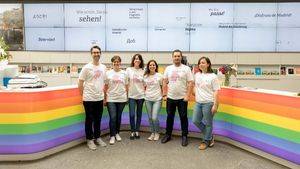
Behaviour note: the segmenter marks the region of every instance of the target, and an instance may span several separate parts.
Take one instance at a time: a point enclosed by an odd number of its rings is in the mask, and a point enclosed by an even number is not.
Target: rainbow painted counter
[[[60,147],[60,149],[68,148],[84,141],[84,112],[78,90],[75,86],[62,87],[14,91],[0,91],[0,161],[5,160],[27,160],[41,158],[48,154],[54,153],[58,151],[52,151]],[[238,89],[223,88],[220,92],[220,106],[217,114],[214,119],[214,133],[218,136],[235,141],[288,161],[296,165],[300,165],[300,97],[289,96]],[[193,102],[189,104],[189,129],[193,136],[199,132],[191,122]],[[107,131],[108,125],[108,116],[105,109],[102,122],[102,129]],[[159,117],[161,126],[164,127],[166,116],[164,107]],[[122,124],[129,124],[127,109],[126,107],[123,115]],[[147,117],[144,113],[142,121],[142,126],[148,126]],[[176,117],[174,129],[180,129],[180,125],[178,117]]]

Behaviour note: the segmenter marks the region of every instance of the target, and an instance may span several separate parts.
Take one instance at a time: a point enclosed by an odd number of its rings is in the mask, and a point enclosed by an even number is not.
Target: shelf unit
[[[293,75],[281,75],[281,67],[291,68],[289,67],[300,68],[300,53],[198,53],[192,52],[194,53],[182,53],[187,57],[189,64],[196,65],[200,57],[204,56],[209,57],[214,68],[218,68],[224,65],[234,63],[238,65],[239,73],[237,77],[232,76],[231,81],[231,85],[278,90],[283,90],[295,92],[299,92],[300,80],[300,75],[296,74],[296,68]],[[38,74],[42,80],[46,81],[51,86],[55,86],[73,84],[77,83],[79,69],[83,67],[87,63],[91,61],[91,57],[89,52],[41,52],[19,51],[12,51],[11,53],[13,57],[11,64],[17,64],[21,67],[28,66],[32,71],[32,67],[41,67],[46,66],[51,67],[65,67],[65,70],[61,73],[50,73],[46,71],[42,72],[34,72]],[[163,71],[163,67],[172,64],[172,57],[171,52],[152,52],[150,53],[141,53],[144,59],[145,64],[151,59],[155,59]],[[103,52],[100,61],[108,67],[112,66],[110,60],[114,55],[119,55],[122,59],[122,68],[128,67],[130,64],[132,56],[136,53],[130,52],[123,52],[117,53]],[[260,68],[263,75],[255,75],[255,68]],[[73,67],[77,67],[77,72],[72,71]],[[247,71],[253,73],[246,74]],[[70,69],[70,73],[68,73],[68,69]],[[241,74],[243,70],[244,75]],[[223,76],[219,78],[222,80]]]

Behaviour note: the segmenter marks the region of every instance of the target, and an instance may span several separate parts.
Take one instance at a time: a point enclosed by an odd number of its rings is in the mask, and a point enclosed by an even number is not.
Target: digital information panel
[[[104,29],[100,29],[96,27],[97,28],[66,28],[65,31],[65,49],[68,51],[86,51],[90,49],[92,45],[93,46],[96,45],[100,46],[104,51],[105,47],[105,31]]]
[[[277,50],[275,51],[290,51],[295,52],[300,51],[300,40],[299,42],[300,36],[300,3],[279,3],[278,6],[278,13],[277,34]]]
[[[232,42],[233,32],[232,28],[233,18],[233,3],[191,3],[191,13],[190,36],[190,51],[228,51],[226,52],[232,51]]]
[[[53,51],[64,51],[64,28],[25,28],[26,35],[25,38],[26,50],[30,50]]]
[[[106,30],[107,39],[106,42],[108,51],[147,51],[147,3],[141,4],[107,4],[106,7],[107,14],[106,15],[107,20],[106,25],[107,29]]]
[[[300,52],[300,3],[83,3],[66,3],[64,4],[24,4],[25,32],[25,40],[26,50],[43,50],[88,51],[92,45],[99,45],[103,51],[172,51],[175,49],[179,49],[183,51],[220,52]]]
[[[148,51],[171,51],[175,49],[179,49],[183,51],[189,51],[189,36],[188,25],[190,21],[190,3],[180,3],[176,4],[173,3],[169,4],[148,4]]]
[[[91,46],[96,45],[100,46],[104,51],[106,47],[105,42],[106,37],[105,30],[105,4],[65,4],[65,50],[70,51],[83,51],[90,50]]]
[[[236,3],[234,9],[234,18],[233,39],[233,50],[238,52],[243,51],[257,51],[261,52],[266,51],[275,51],[276,45],[276,23],[277,3]]]
[[[26,50],[35,50],[64,51],[64,17],[63,4],[24,4],[24,12],[25,34],[25,42]]]
[[[64,27],[64,15],[63,4],[24,4],[24,17],[25,27]]]

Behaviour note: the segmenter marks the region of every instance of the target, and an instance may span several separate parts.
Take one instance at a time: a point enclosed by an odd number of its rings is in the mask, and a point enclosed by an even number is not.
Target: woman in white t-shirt
[[[213,124],[213,115],[217,112],[218,106],[218,91],[220,88],[219,82],[217,76],[213,72],[209,58],[205,57],[201,57],[198,62],[198,66],[201,72],[196,73],[194,78],[195,82],[194,88],[195,90],[195,99],[196,101],[193,114],[193,123],[200,129],[203,134],[203,140],[198,148],[201,150],[203,150],[214,145],[214,139],[212,134]]]
[[[154,60],[150,60],[147,64],[147,65],[144,77],[144,82],[146,90],[145,91],[145,101],[146,109],[148,114],[151,133],[150,137],[147,139],[150,141],[154,140],[155,141],[159,140],[159,131],[160,127],[159,124],[158,115],[161,109],[162,99],[162,87],[163,75],[159,73],[158,72],[158,65],[156,61]]]
[[[126,69],[126,72],[129,80],[128,99],[129,97],[128,103],[129,101],[129,111],[130,121],[131,133],[130,138],[131,140],[140,138],[139,133],[142,115],[142,111],[144,100],[144,86],[143,82],[144,70],[143,71],[144,66],[144,62],[142,57],[140,54],[136,54],[132,57],[131,66]]]
[[[119,56],[114,56],[111,60],[113,67],[114,68],[106,72],[105,83],[105,102],[107,102],[107,105],[110,118],[109,127],[110,125],[110,144],[114,144],[116,139],[117,141],[121,141],[121,138],[119,134],[120,130],[121,120],[122,113],[124,108],[127,101],[128,82],[128,78],[126,73],[125,71],[120,69],[121,59]]]

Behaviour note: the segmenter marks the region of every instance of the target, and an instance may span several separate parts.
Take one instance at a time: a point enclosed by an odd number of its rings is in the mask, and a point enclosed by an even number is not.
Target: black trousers
[[[166,103],[167,113],[166,130],[166,134],[171,136],[172,135],[174,120],[176,110],[176,106],[177,107],[180,118],[181,124],[182,136],[187,136],[188,134],[188,123],[187,112],[187,108],[188,102],[184,101],[183,99],[175,100],[168,98],[167,99],[167,105]]]
[[[103,112],[103,101],[83,101],[83,103],[85,111],[86,116],[85,121],[85,129],[86,139],[90,140],[92,139],[96,139],[100,137],[100,130],[101,120]]]

